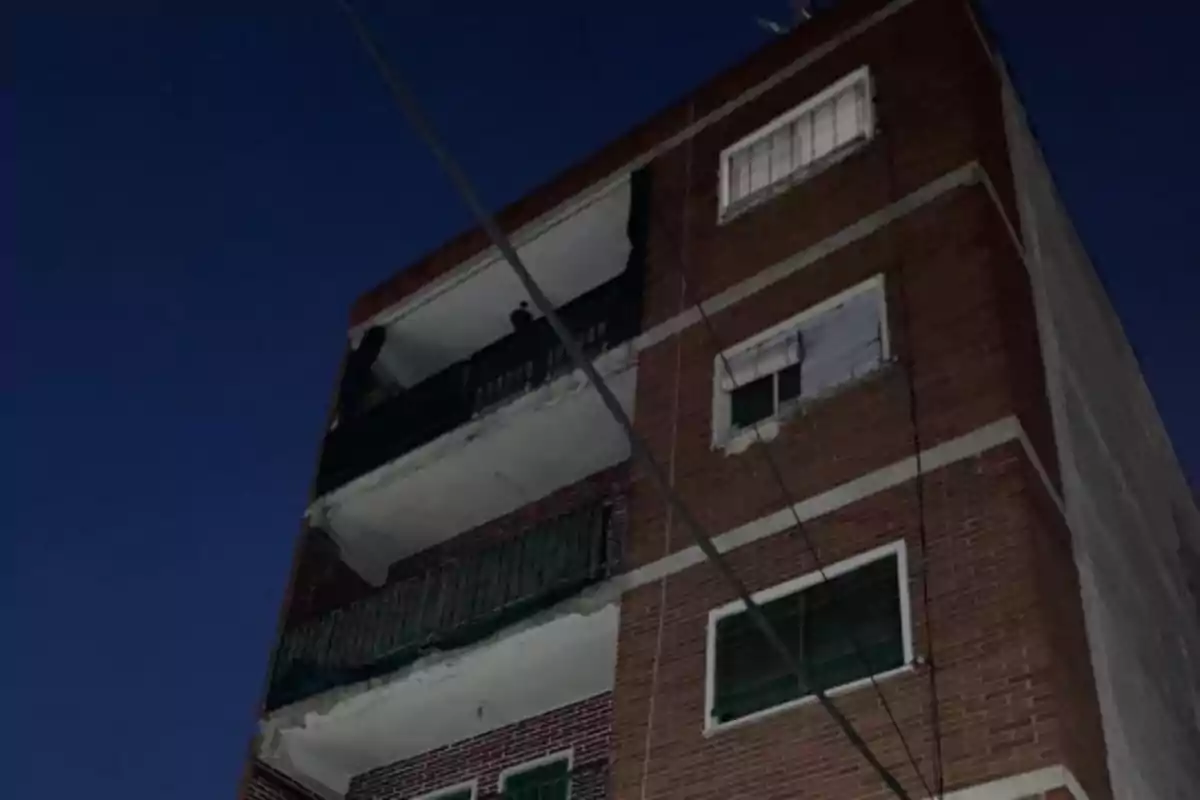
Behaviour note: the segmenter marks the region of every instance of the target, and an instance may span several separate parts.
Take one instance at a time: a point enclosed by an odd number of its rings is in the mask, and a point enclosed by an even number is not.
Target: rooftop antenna
[[[788,28],[779,23],[769,19],[761,17],[755,17],[755,22],[760,28],[769,33],[776,35],[782,35],[788,33]]]
[[[792,9],[794,26],[798,26],[809,20],[813,17],[813,10],[814,0],[790,0],[790,4]]]
[[[813,17],[813,10],[814,0],[789,0],[792,12],[792,22],[790,26],[782,24],[771,19],[760,17],[755,18],[756,24],[766,32],[776,35],[784,35],[792,28],[799,26]]]

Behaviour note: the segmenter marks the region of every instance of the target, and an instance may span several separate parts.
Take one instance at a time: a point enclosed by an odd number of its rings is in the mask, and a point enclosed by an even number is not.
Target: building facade
[[[998,53],[964,0],[843,0],[499,214],[501,223],[690,509],[807,670],[803,681],[780,666],[727,581],[706,559],[615,423],[481,230],[467,232],[361,298],[300,541],[242,793],[244,799],[463,800],[474,798],[882,798],[892,794],[813,695],[822,688],[911,798],[1191,798],[1200,778],[1200,515],[1124,334],[1065,212]]]

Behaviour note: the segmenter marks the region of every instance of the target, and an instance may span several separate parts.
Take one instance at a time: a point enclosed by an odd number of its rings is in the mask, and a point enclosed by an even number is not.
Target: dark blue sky
[[[0,231],[4,484],[0,683],[8,716],[3,785],[13,798],[232,798],[351,302],[360,292],[466,225],[468,216],[405,125],[329,0],[247,1],[235,6],[168,2],[169,12],[41,12],[17,17],[15,91],[0,104]],[[1200,475],[1200,387],[1191,350],[1200,338],[1200,279],[1194,237],[1200,169],[1194,103],[1200,72],[1191,49],[1200,13],[1188,4],[1124,4],[992,2],[990,20],[1001,35],[1065,197],[1112,293],[1184,461]],[[364,9],[490,203],[514,198],[765,41],[751,16],[786,16],[784,0],[446,3],[365,3]]]

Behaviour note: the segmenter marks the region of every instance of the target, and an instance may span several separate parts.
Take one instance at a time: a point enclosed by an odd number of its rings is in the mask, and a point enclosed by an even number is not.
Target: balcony
[[[355,683],[392,672],[431,651],[456,649],[478,641],[520,618],[550,606],[611,575],[617,564],[617,546],[612,528],[612,503],[598,500],[537,525],[519,535],[452,564],[388,586],[365,599],[284,632],[279,644],[267,702],[270,710],[338,686]]]
[[[341,424],[328,434],[318,470],[316,493],[322,496],[416,449],[523,394],[569,373],[574,367],[545,318],[540,320],[524,335],[511,334],[403,392],[387,398],[358,417]],[[639,332],[641,309],[641,275],[627,271],[560,308],[561,317],[592,359],[633,338]]]
[[[390,564],[505,514],[630,457],[628,441],[580,370],[575,369],[544,318],[515,331],[509,314],[526,295],[506,263],[493,254],[417,291],[400,305],[369,322],[387,333],[372,370],[381,385],[369,405],[358,406],[327,433],[308,517],[338,543],[344,560],[372,585],[384,584]],[[636,387],[636,360],[632,340],[640,333],[649,188],[643,172],[568,214],[530,240],[516,243],[524,260],[631,417]]]

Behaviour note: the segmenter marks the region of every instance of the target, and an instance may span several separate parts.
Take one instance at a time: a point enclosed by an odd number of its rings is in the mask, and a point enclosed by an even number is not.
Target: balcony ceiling
[[[280,710],[262,722],[261,758],[327,796],[344,794],[352,776],[611,690],[613,684],[619,611],[615,604],[587,613],[567,613],[461,653],[429,659],[378,685],[360,688],[318,711],[306,703]]]
[[[391,563],[499,517],[630,457],[630,446],[620,427],[612,420],[599,397],[579,372],[572,372],[469,423],[322,497],[309,510],[310,517],[326,528],[341,547],[344,560],[370,583],[381,584]],[[603,354],[596,364],[628,413],[632,416],[637,374],[630,343]]]
[[[374,321],[388,327],[387,343],[380,357],[381,367],[404,386],[410,386],[512,332],[508,314],[529,297],[507,263],[491,249],[489,259],[454,273],[420,291]],[[556,307],[615,277],[625,268],[631,248],[626,229],[630,210],[631,188],[628,180],[518,248],[522,260]]]

